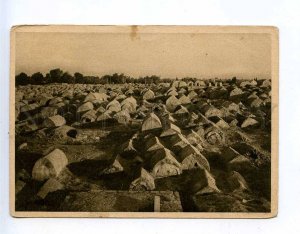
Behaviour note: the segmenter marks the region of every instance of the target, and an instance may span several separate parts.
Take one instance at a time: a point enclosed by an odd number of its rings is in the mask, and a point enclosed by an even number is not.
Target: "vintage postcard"
[[[204,218],[269,218],[277,215],[278,197],[278,29],[274,27],[232,26],[46,26],[14,26],[11,31],[10,142],[10,210],[13,217],[111,217]]]

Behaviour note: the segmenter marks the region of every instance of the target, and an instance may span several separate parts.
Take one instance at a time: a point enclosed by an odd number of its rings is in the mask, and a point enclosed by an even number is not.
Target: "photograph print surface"
[[[272,217],[277,213],[278,101],[278,40],[277,29],[270,27],[224,27],[172,26],[19,26],[12,29],[11,73],[11,211],[13,216],[52,217],[260,217]]]

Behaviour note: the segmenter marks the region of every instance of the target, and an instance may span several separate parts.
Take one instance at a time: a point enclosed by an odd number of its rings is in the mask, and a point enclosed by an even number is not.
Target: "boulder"
[[[198,168],[191,181],[191,192],[195,194],[196,195],[200,195],[212,193],[219,193],[220,191],[217,186],[214,178],[210,172],[205,169],[199,168]]]
[[[124,169],[122,165],[120,163],[117,157],[114,161],[108,168],[104,169],[102,173],[100,174],[111,174],[120,172],[124,171]]]
[[[28,144],[25,142],[23,143],[18,146],[18,150],[23,150],[28,148]]]
[[[162,149],[156,150],[154,154],[150,157],[148,159],[146,163],[147,166],[153,177],[158,178],[171,176],[176,175],[182,174],[181,165],[175,158],[173,153],[169,150],[165,148]]]
[[[23,181],[19,179],[17,181],[16,179],[15,186],[15,195],[18,195],[23,189],[26,185],[27,184]]]
[[[45,120],[44,119],[43,125],[44,127],[49,128],[54,127],[58,127],[62,126],[66,124],[66,122],[65,118],[59,115],[55,115],[50,117]]]
[[[129,190],[141,191],[150,190],[154,190],[155,188],[155,184],[154,179],[149,172],[148,172],[143,168],[141,168],[140,171],[140,175],[132,181],[130,185]]]
[[[118,122],[118,123],[122,124],[126,124],[125,125],[129,123],[131,119],[129,112],[125,109],[126,110],[123,110],[117,113],[113,116]]]
[[[85,97],[84,102],[102,101],[106,101],[108,97],[105,93],[90,93]]]
[[[90,102],[85,102],[85,103],[78,107],[77,112],[78,113],[82,113],[86,112],[90,110],[93,110],[94,107],[92,103]]]
[[[155,97],[155,93],[151,90],[147,90],[143,95],[143,99],[145,100],[149,100],[154,98]]]
[[[166,101],[166,107],[168,111],[173,112],[177,106],[179,106],[181,104],[179,100],[173,95],[169,97]]]
[[[158,129],[162,128],[162,124],[160,120],[157,115],[153,114],[155,113],[150,113],[150,114],[144,121],[142,125],[142,131],[146,131],[151,130]]]
[[[53,178],[49,178],[40,189],[38,193],[37,192],[37,196],[43,199],[45,199],[45,198],[49,193],[54,192],[60,190],[62,190],[64,187],[60,182]]]
[[[161,134],[160,137],[166,137],[171,136],[176,134],[180,134],[181,132],[180,128],[174,124],[172,123],[171,122],[168,126],[168,127],[165,128]]]
[[[107,110],[108,110],[112,111],[117,112],[121,111],[121,105],[116,99],[112,101],[107,104],[106,109]]]
[[[241,190],[243,191],[250,190],[248,185],[246,181],[243,176],[239,173],[235,171],[232,171],[227,179],[227,181],[230,187],[231,191]]]
[[[95,122],[97,118],[96,111],[94,110],[90,110],[86,112],[81,116],[81,121],[84,123],[88,123]]]
[[[65,139],[69,137],[73,138],[77,138],[76,137],[78,133],[77,130],[73,127],[66,125],[62,125],[64,126],[59,127],[55,129],[54,128],[54,132],[53,136],[58,139]]]
[[[241,126],[241,128],[248,128],[253,127],[258,125],[259,123],[258,121],[250,117],[249,117],[247,118],[243,121],[243,122]]]
[[[184,105],[187,104],[191,103],[191,100],[189,96],[182,95],[179,99],[180,103]]]
[[[252,169],[252,165],[250,160],[246,157],[242,155],[240,155],[232,159],[228,164],[228,166],[230,170],[239,172],[243,174],[243,172],[245,172],[251,169]]]
[[[200,152],[197,148],[191,145],[187,145],[187,146],[180,150],[178,154],[175,156],[178,161],[182,164],[182,168],[183,170],[187,170],[200,167],[204,168],[209,171],[210,171],[210,168],[209,163],[207,160]]]
[[[59,149],[55,149],[47,155],[43,157],[36,161],[33,168],[32,173],[32,178],[35,180],[40,181],[44,181],[50,178],[54,178],[58,176],[62,170],[66,167],[68,163],[68,159],[63,151]]]
[[[158,137],[148,137],[150,138],[146,140],[145,147],[146,148],[148,152],[153,151],[164,148],[163,144],[160,141]]]

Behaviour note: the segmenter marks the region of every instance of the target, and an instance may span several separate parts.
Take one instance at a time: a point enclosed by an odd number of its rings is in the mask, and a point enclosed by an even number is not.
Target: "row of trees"
[[[154,83],[156,84],[162,82],[170,82],[172,79],[162,79],[158,76],[152,75],[154,76],[148,76],[136,78],[124,75],[123,73],[120,74],[116,73],[112,75],[105,75],[101,77],[95,76],[85,76],[81,73],[77,72],[72,75],[67,72],[62,71],[62,70],[58,68],[49,71],[45,76],[39,72],[35,73],[30,76],[23,72],[17,75],[16,76],[16,85],[22,85],[33,84],[37,85],[53,83],[67,83],[74,84],[72,83],[91,84],[113,84],[136,83],[143,83],[147,84]]]
[[[51,70],[44,76],[41,72],[34,73],[30,76],[23,72],[17,75],[16,76],[16,85],[23,85],[32,84],[39,85],[53,83],[68,83],[72,84],[76,83],[83,84],[119,84],[130,83],[157,84],[163,82],[171,82],[175,79],[166,78],[161,78],[155,75],[136,78],[131,77],[127,76],[122,73],[121,74],[115,73],[111,75],[105,75],[101,77],[95,76],[85,76],[81,73],[77,72],[72,75],[58,68],[55,69]],[[198,78],[187,77],[180,79],[186,82],[192,81],[195,82]],[[236,84],[238,78],[234,77],[227,80],[232,84]]]

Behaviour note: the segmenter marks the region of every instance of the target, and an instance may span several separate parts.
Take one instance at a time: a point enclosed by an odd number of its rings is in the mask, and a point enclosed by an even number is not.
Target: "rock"
[[[246,191],[246,190],[250,191],[249,187],[246,181],[243,176],[239,173],[235,171],[232,171],[230,176],[227,179],[229,185],[232,191],[239,190]]]
[[[16,195],[19,194],[26,185],[27,184],[23,181],[19,179],[15,182],[15,193]]]
[[[182,103],[173,95],[169,97],[166,102],[166,107],[168,111],[173,112],[176,108],[176,107],[180,105]]]
[[[19,144],[18,150],[23,150],[28,148],[28,144],[25,142],[23,143],[20,145]]]
[[[156,129],[162,128],[162,125],[160,119],[153,113],[151,113],[148,118],[145,119],[142,125],[142,131],[144,131]]]
[[[165,130],[161,133],[160,137],[168,137],[176,134],[180,134],[181,132],[180,128],[174,124],[170,123],[168,127],[165,128],[167,129],[163,129]]]
[[[58,190],[62,190],[64,187],[60,182],[55,179],[51,178],[50,179],[46,181],[37,194],[37,196],[43,199],[45,199],[45,198],[49,193],[54,192]]]
[[[24,181],[27,181],[31,179],[29,178],[31,178],[29,173],[24,169],[21,169],[21,170],[17,172],[16,177],[16,179]]]
[[[251,127],[256,126],[259,124],[258,121],[255,120],[255,119],[248,117],[249,118],[245,119],[241,126],[241,128],[247,128]]]
[[[92,103],[90,102],[86,102],[83,104],[79,107],[78,106],[77,113],[81,113],[79,114],[86,112],[90,110],[93,110],[94,107]]]
[[[242,173],[252,168],[252,165],[250,160],[246,157],[242,155],[240,155],[231,160],[228,164],[229,169],[233,171],[237,171],[241,173]]]
[[[220,191],[217,186],[216,183],[215,179],[213,177],[210,173],[210,172],[205,169],[200,169],[200,168],[196,170],[198,172],[192,180],[192,192],[197,195],[202,194],[215,193],[219,193]]]
[[[56,116],[52,116],[46,119],[43,123],[44,127],[49,128],[54,127],[58,127],[62,126],[66,124],[66,122],[65,118],[59,115],[54,115]]]
[[[63,170],[68,163],[68,160],[64,152],[59,149],[55,149],[50,153],[37,161],[34,166],[32,172],[32,177],[34,180],[41,181],[48,180],[46,179],[57,177],[59,173]]]
[[[122,165],[120,163],[117,157],[114,161],[108,168],[104,169],[102,173],[100,174],[109,174],[116,173],[124,171],[124,169]]]
[[[141,191],[150,190],[154,190],[155,188],[155,184],[154,179],[149,172],[148,172],[143,168],[141,168],[140,173],[140,174],[136,179],[131,182],[130,187],[129,189],[132,190]]]
[[[54,132],[53,136],[57,139],[65,139],[70,137],[72,138],[76,138],[77,134],[78,134],[77,130],[73,127],[65,125],[59,127],[55,129],[54,128]]]

